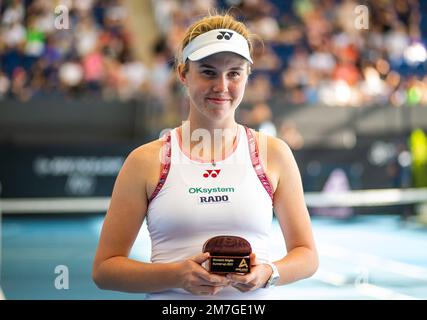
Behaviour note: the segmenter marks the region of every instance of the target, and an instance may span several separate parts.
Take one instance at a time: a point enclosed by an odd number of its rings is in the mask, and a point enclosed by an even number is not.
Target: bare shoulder
[[[275,168],[283,166],[284,162],[292,161],[294,159],[293,154],[290,148],[286,142],[281,139],[265,134],[261,132],[256,132],[261,157],[267,161],[267,165]]]
[[[159,156],[163,144],[161,140],[155,140],[140,146],[132,150],[128,155],[123,165],[121,171],[121,175],[126,174],[130,179],[132,176],[134,181],[139,181],[144,184],[152,179],[152,177],[160,172],[160,156]]]
[[[161,149],[163,145],[163,140],[157,139],[142,145],[136,148],[129,154],[128,159],[133,161],[137,161],[144,165],[157,164],[160,162],[160,155]]]
[[[255,131],[255,135],[258,143],[260,157],[265,171],[271,183],[274,192],[276,191],[280,180],[286,178],[282,175],[290,168],[295,168],[293,154],[286,142],[278,138]]]
[[[161,160],[162,148],[164,145],[164,140],[158,139],[135,148],[132,152],[131,152],[126,160],[125,165],[131,168],[130,171],[131,175],[142,183],[142,188],[144,189],[147,199],[149,199],[156,187],[161,170]]]

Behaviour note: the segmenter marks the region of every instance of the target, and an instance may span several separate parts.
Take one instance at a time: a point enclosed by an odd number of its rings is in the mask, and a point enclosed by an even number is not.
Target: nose
[[[222,93],[223,92],[228,92],[228,81],[225,75],[219,75],[215,80],[215,81],[213,89],[214,92]]]

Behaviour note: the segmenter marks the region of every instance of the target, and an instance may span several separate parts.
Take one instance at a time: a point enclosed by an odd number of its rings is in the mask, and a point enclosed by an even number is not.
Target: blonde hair
[[[184,73],[188,71],[188,61],[183,64],[182,57],[182,51],[190,42],[192,40],[198,36],[212,30],[219,29],[229,29],[234,31],[242,35],[248,42],[250,53],[252,54],[253,45],[251,39],[254,35],[251,34],[246,26],[242,22],[238,21],[232,16],[229,14],[216,14],[212,15],[210,14],[192,24],[187,30],[184,37],[183,41],[182,41],[176,57],[176,65],[177,71],[183,71]],[[249,71],[250,73],[250,66]]]

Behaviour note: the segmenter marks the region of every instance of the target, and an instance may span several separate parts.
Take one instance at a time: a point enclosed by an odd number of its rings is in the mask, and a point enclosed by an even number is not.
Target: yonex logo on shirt
[[[221,170],[219,169],[215,170],[204,170],[206,171],[203,175],[203,177],[207,178],[209,177],[216,178],[219,174]]]

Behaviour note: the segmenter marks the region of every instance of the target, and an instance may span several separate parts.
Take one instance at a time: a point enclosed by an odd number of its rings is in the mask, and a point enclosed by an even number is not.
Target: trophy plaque
[[[245,239],[241,237],[235,236],[221,235],[208,239],[203,246],[203,252],[210,252],[210,257],[208,263],[208,272],[223,274],[224,273],[250,273],[250,255],[252,251],[250,243]]]

